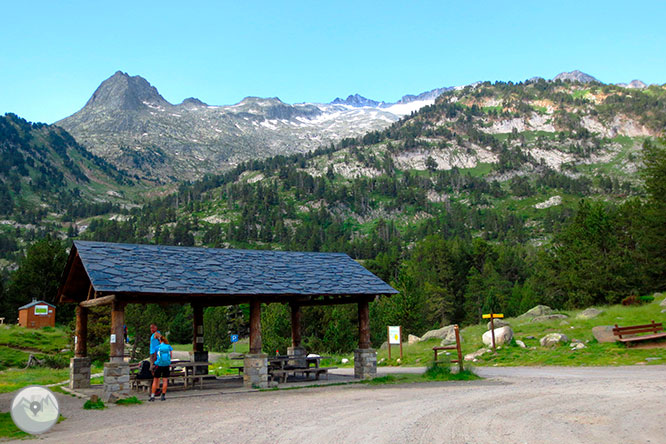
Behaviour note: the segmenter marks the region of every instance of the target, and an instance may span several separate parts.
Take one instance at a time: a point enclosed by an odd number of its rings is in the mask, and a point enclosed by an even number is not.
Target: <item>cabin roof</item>
[[[271,295],[275,296],[286,295],[306,296],[325,295],[390,295],[398,292],[346,254],[205,248],[113,243],[84,241],[75,241],[72,249],[59,294],[67,293],[72,281],[80,280],[85,276],[68,276],[73,273],[85,273],[95,292],[109,293],[201,295]],[[77,255],[83,267],[72,267]]]

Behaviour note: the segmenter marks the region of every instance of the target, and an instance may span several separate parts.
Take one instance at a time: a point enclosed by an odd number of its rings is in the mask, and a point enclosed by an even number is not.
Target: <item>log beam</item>
[[[358,302],[358,312],[359,334],[359,349],[367,349],[371,348],[370,334],[369,315],[369,302],[366,300]]]
[[[87,357],[87,333],[88,313],[88,309],[81,306],[77,306],[76,309],[75,353],[75,357]]]
[[[110,362],[124,362],[124,332],[125,320],[124,311],[126,302],[114,300],[112,304],[111,317],[111,328],[110,351]]]
[[[193,314],[193,352],[204,352],[204,334],[203,311],[203,306],[199,304],[192,304]]]
[[[80,307],[88,308],[93,307],[112,304],[118,301],[115,295],[110,295],[108,296],[98,297],[93,299],[81,302],[79,304]]]
[[[261,325],[261,302],[253,299],[250,303],[250,335],[249,354],[260,354],[262,350]]]
[[[291,325],[292,343],[292,347],[300,347],[302,339],[301,330],[301,309],[300,305],[291,305]]]

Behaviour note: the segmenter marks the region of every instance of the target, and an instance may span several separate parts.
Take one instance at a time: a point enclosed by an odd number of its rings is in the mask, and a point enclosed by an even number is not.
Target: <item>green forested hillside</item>
[[[178,192],[143,203],[140,207],[113,209],[113,215],[75,218],[76,225],[88,228],[79,237],[107,241],[320,251],[344,251],[400,290],[401,294],[372,305],[373,339],[382,342],[386,323],[403,325],[407,333],[421,334],[427,329],[451,322],[476,323],[481,312],[492,309],[514,316],[540,302],[560,309],[619,302],[626,297],[663,289],[666,284],[666,247],[662,223],[666,215],[663,188],[666,160],[664,144],[660,140],[666,120],[665,88],[655,86],[639,91],[605,85],[540,81],[526,84],[486,83],[444,93],[436,103],[385,129],[304,155],[281,156],[244,163],[230,171],[178,186]],[[354,346],[355,307],[313,307],[304,312],[305,337],[320,350],[337,351]],[[286,307],[271,305],[266,309],[265,343],[272,351],[289,337]],[[187,308],[179,315],[187,319]]]

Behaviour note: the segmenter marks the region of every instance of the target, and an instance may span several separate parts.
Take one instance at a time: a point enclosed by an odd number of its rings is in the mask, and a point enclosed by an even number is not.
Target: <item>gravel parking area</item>
[[[217,443],[463,443],[662,443],[666,436],[665,410],[666,366],[635,366],[604,368],[478,368],[478,373],[486,379],[479,381],[370,386],[358,384],[274,391],[220,394],[216,392],[185,398],[175,398],[134,406],[113,406],[103,411],[88,411],[81,408],[83,400],[60,395],[61,412],[68,419],[57,425],[39,441],[49,443]],[[0,395],[0,409],[6,412],[13,394]]]

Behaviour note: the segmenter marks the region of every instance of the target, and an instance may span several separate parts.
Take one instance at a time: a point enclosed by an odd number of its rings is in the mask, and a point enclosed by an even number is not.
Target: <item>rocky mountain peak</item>
[[[563,72],[555,76],[553,80],[558,80],[576,82],[585,83],[596,82],[600,82],[596,78],[588,74],[582,72],[578,70],[575,70],[570,72]]]
[[[98,108],[122,110],[137,110],[145,108],[146,106],[155,107],[167,107],[171,106],[147,80],[139,76],[131,76],[118,70],[114,75],[103,81],[86,104],[84,108]]]
[[[344,100],[340,98],[337,98],[330,103],[335,104],[347,105],[355,107],[376,107],[381,103],[374,100],[366,98],[357,93],[358,94],[350,95]]]
[[[180,105],[182,106],[186,106],[191,108],[194,107],[194,108],[199,107],[204,107],[209,106],[205,103],[197,98],[191,97],[184,100],[183,101]]]
[[[647,88],[647,84],[640,80],[634,79],[636,80],[632,80],[629,84],[623,83],[619,83],[618,86],[619,86],[632,89],[642,89]]]

